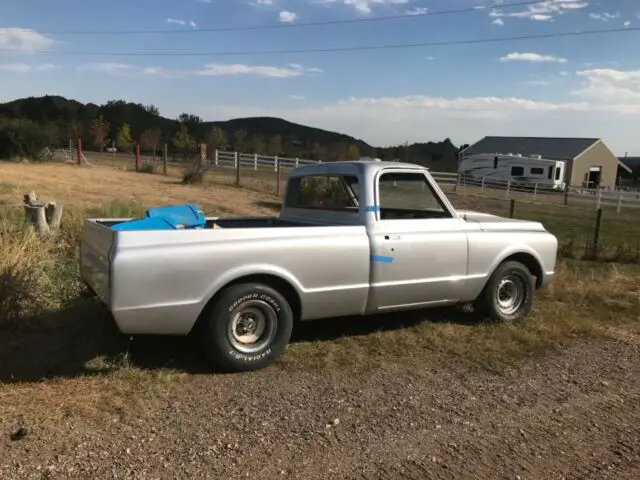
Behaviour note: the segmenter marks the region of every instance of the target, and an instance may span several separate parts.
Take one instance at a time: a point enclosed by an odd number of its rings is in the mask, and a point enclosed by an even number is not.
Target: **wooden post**
[[[77,165],[81,166],[80,165],[82,164],[82,138],[80,137],[78,137],[77,142]]]
[[[276,156],[275,160],[276,164],[276,196],[280,196],[281,175],[281,169],[279,164],[280,162],[278,158]]]
[[[616,212],[619,213],[621,212],[622,202],[622,191],[619,191],[618,195]]]
[[[481,186],[481,192],[483,192],[484,188],[485,180],[485,176],[482,177]]]
[[[163,172],[166,177],[168,174],[168,145],[166,142],[163,147]]]
[[[141,170],[140,147],[140,143],[136,141],[135,146],[135,169],[137,173]]]
[[[596,194],[597,196],[596,209],[600,209],[601,207],[601,202],[602,190],[599,188],[597,188],[597,192]]]
[[[509,216],[509,218],[514,218],[515,206],[515,199],[511,198],[513,199],[510,199]]]
[[[24,194],[24,203],[25,219],[35,230],[40,235],[45,235],[56,234],[59,230],[63,211],[63,207],[55,202],[50,202],[46,204],[38,201],[34,191]]]
[[[236,170],[236,186],[240,187],[240,164],[238,152],[234,152],[234,159]]]
[[[564,191],[564,204],[565,206],[568,205],[569,189],[568,185],[566,185]]]
[[[534,200],[536,199],[537,191],[537,183],[535,183],[534,186],[533,198]]]
[[[593,246],[592,257],[593,260],[597,259],[598,247],[600,230],[601,224],[602,212],[602,208],[598,207],[594,232]]]
[[[277,154],[274,158],[274,168],[277,173],[278,170],[278,166],[279,162],[278,161],[278,157]]]
[[[114,140],[113,139],[111,143],[112,145],[112,161],[115,161],[116,145]]]
[[[201,143],[200,146],[200,166],[204,167],[206,165],[207,153],[207,144],[205,143]]]
[[[219,160],[218,155],[218,150],[216,149],[214,153],[214,163],[215,167],[218,167]]]
[[[509,196],[510,192],[510,179],[509,179],[507,184],[506,195]]]
[[[258,157],[257,153],[254,153],[254,170],[257,170],[258,168]]]

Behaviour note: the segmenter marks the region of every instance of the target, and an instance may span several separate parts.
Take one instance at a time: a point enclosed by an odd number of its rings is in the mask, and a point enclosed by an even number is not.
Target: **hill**
[[[455,170],[458,149],[449,140],[390,147],[374,147],[361,140],[345,134],[299,124],[275,117],[259,117],[239,118],[223,121],[204,121],[200,117],[186,113],[181,114],[178,119],[171,119],[161,116],[155,106],[132,103],[121,100],[112,100],[102,105],[86,104],[59,96],[48,95],[41,97],[29,97],[0,104],[0,117],[30,120],[44,129],[50,144],[67,145],[69,139],[81,137],[86,149],[102,149],[114,142],[126,144],[128,140],[140,140],[143,148],[150,149],[163,143],[169,143],[170,147],[186,152],[194,150],[200,142],[207,142],[210,148],[230,148],[242,151],[293,156],[316,159],[333,160],[363,156],[375,156],[385,159],[399,159],[432,166],[445,170]],[[125,123],[129,125],[130,135],[123,134],[120,129]],[[186,130],[182,136],[175,137],[183,124]]]

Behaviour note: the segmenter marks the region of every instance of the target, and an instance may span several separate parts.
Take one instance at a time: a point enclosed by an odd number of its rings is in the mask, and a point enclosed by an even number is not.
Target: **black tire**
[[[207,359],[223,371],[238,372],[254,370],[266,367],[282,354],[290,339],[294,322],[292,310],[286,298],[272,287],[256,283],[249,283],[230,286],[220,294],[212,307],[203,319],[199,335],[200,344]],[[252,339],[251,335],[258,338],[254,343],[243,342],[240,337],[244,336],[247,341]]]
[[[526,266],[516,261],[508,261],[499,265],[493,273],[479,296],[474,303],[474,310],[485,318],[488,318],[496,322],[507,323],[514,323],[526,317],[531,311],[535,288],[534,278]]]

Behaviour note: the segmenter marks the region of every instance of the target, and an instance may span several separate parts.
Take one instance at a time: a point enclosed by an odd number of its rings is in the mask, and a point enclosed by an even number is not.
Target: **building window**
[[[523,176],[524,174],[524,167],[517,166],[513,166],[511,169],[511,176]]]
[[[561,168],[557,168],[556,171],[555,180],[560,180],[561,172]]]
[[[554,166],[549,166],[548,173],[548,178],[550,181],[553,177],[553,172]]]
[[[544,173],[544,169],[542,168],[535,167],[530,169],[530,173],[534,175],[543,175]]]
[[[494,158],[494,167],[492,168],[497,169],[498,167],[498,158],[496,155]]]

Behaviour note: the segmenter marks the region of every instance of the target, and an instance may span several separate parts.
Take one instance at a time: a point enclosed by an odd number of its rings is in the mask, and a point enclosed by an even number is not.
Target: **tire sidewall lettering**
[[[244,294],[236,299],[229,305],[228,310],[230,315],[229,322],[233,318],[233,314],[237,309],[241,308],[244,303],[254,300],[259,300],[264,302],[271,306],[278,315],[282,311],[282,307],[278,301],[270,295],[266,293],[262,293],[254,292],[255,293]],[[259,362],[270,356],[273,353],[270,345],[262,351],[250,354],[241,353],[232,348],[228,348],[228,354],[236,360],[248,363],[255,362]]]

